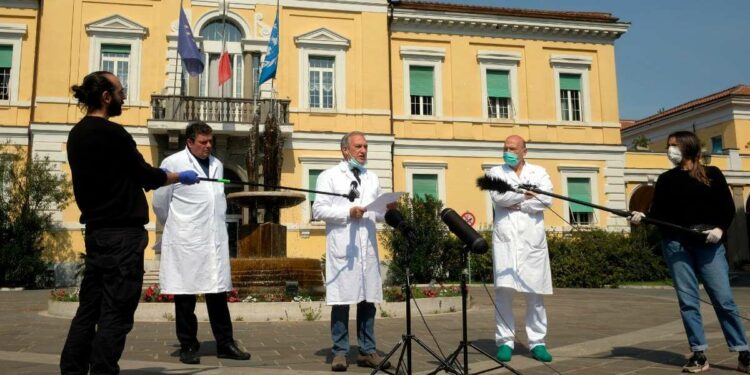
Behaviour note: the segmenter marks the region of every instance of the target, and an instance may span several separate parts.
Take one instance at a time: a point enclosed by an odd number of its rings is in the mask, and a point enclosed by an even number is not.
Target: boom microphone
[[[464,220],[451,208],[445,208],[440,215],[442,221],[447,225],[451,232],[455,234],[467,247],[472,253],[478,254],[482,254],[487,252],[489,248],[488,244],[485,239]]]

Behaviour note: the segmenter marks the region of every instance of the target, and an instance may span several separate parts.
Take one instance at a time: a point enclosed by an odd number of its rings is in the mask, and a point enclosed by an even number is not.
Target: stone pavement
[[[679,317],[675,294],[672,289],[556,289],[554,295],[546,298],[549,321],[548,346],[555,359],[548,367],[530,359],[524,331],[519,331],[515,355],[509,364],[524,374],[678,374],[688,349]],[[329,322],[279,322],[260,323],[234,322],[235,338],[254,355],[250,361],[219,360],[215,356],[215,346],[208,322],[202,322],[199,328],[202,362],[199,366],[182,365],[177,358],[178,349],[173,323],[137,323],[128,337],[121,364],[123,374],[159,373],[178,374],[271,374],[328,373],[330,358]],[[48,291],[0,292],[0,372],[11,374],[58,374],[57,365],[70,320],[45,316]],[[485,290],[479,285],[471,288],[474,305],[469,314],[469,338],[482,348],[494,354],[494,318],[493,308]],[[736,355],[728,352],[711,306],[704,306],[705,324],[710,347],[707,353],[714,374],[735,374]],[[425,318],[445,354],[456,348],[461,336],[460,313]],[[375,322],[379,350],[387,351],[398,341],[404,328],[403,319],[380,319]],[[424,373],[436,367],[436,362],[423,351],[415,347],[413,359],[415,373]],[[437,352],[437,346],[419,317],[413,319],[414,334]],[[743,312],[750,311],[750,287],[734,287],[735,297]],[[470,360],[472,371],[485,369],[490,363],[483,357],[472,353]],[[517,322],[522,323],[525,309],[523,298],[517,298],[514,307]],[[349,373],[368,373],[367,369],[350,366]],[[351,331],[352,353],[356,353],[356,335]],[[505,369],[490,373],[508,373]]]

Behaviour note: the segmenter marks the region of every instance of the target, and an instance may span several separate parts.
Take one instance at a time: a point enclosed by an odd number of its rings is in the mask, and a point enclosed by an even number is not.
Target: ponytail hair
[[[704,184],[710,186],[711,182],[707,175],[705,166],[701,162],[702,153],[701,148],[700,141],[694,133],[687,131],[678,131],[670,134],[667,139],[675,138],[684,160],[692,160],[692,168],[688,171],[689,175]]]
[[[97,110],[102,108],[102,93],[107,92],[113,94],[115,87],[114,85],[107,76],[113,74],[107,71],[96,71],[85,76],[81,85],[75,85],[71,86],[74,96],[78,101],[78,106],[87,111]]]

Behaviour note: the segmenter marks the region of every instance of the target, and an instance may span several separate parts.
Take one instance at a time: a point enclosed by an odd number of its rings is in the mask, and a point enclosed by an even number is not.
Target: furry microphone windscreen
[[[486,175],[478,178],[477,179],[476,185],[482,190],[488,190],[495,191],[500,193],[504,193],[510,191],[515,191],[516,189],[500,178],[492,177]]]

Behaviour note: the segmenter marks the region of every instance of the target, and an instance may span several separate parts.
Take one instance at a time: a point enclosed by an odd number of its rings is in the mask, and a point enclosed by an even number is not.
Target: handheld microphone
[[[413,235],[413,229],[404,219],[400,211],[396,209],[391,209],[386,212],[384,217],[387,224],[401,232],[404,235],[410,239]]]
[[[451,232],[455,234],[467,247],[470,252],[477,254],[482,254],[488,252],[489,246],[485,239],[464,220],[451,208],[444,208],[440,215],[442,221],[447,225]]]

